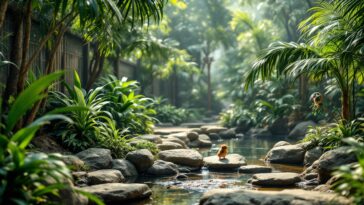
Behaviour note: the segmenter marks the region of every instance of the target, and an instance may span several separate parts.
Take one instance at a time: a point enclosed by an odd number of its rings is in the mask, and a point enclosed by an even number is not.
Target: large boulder
[[[315,127],[316,125],[316,123],[312,121],[303,121],[305,122],[298,123],[294,128],[289,134],[288,137],[294,139],[301,139],[305,136],[307,131],[309,127]]]
[[[349,164],[357,161],[356,155],[352,151],[351,152],[349,147],[342,147],[329,151],[325,153],[318,159],[317,166],[317,172],[319,176],[318,178],[320,182],[320,183],[324,183],[329,179],[331,178],[331,173],[340,166],[343,165]]]
[[[270,150],[266,156],[266,161],[273,163],[292,164],[303,164],[305,151],[302,147],[303,146],[295,145],[284,145],[286,146],[281,146],[275,147]]]
[[[163,143],[162,144],[158,144],[157,146],[160,151],[175,149],[180,149],[185,148],[182,145],[175,142],[169,141],[163,141]]]
[[[162,139],[161,139],[160,135],[159,135],[145,134],[147,135],[142,135],[135,138],[136,139],[146,140],[147,141],[152,142],[156,144],[160,144],[162,143]]]
[[[277,142],[276,144],[274,144],[273,148],[287,145],[291,145],[289,142],[285,141],[281,141]]]
[[[71,170],[73,170],[77,171],[85,169],[85,163],[80,159],[76,156],[72,155],[63,155],[62,154],[61,159]]]
[[[195,141],[190,142],[189,146],[192,147],[197,147],[201,148],[206,147],[211,147],[212,145],[212,143],[208,135],[202,134],[200,135],[199,135],[198,139],[194,140]]]
[[[253,185],[256,185],[266,187],[282,187],[291,186],[295,184],[296,183],[301,181],[300,176],[300,175],[296,173],[287,172],[284,172],[280,173],[268,173],[256,174],[252,176],[251,180],[250,180]]]
[[[112,161],[112,168],[121,172],[124,177],[130,177],[137,176],[138,174],[137,170],[133,164],[127,160],[123,159],[116,159]]]
[[[163,176],[166,175],[174,175],[178,173],[178,166],[175,164],[171,162],[167,162],[162,160],[158,160],[154,162],[153,166],[148,169],[147,173],[151,175]]]
[[[230,129],[223,131],[220,132],[219,135],[222,139],[228,139],[235,138],[236,136],[236,128],[230,128]]]
[[[314,191],[309,191],[297,189],[291,189],[280,191],[257,191],[253,190],[233,189],[215,189],[204,193],[204,194],[200,200],[200,205],[267,205],[349,205],[353,203],[350,200],[332,193],[325,193]]]
[[[307,167],[312,165],[313,163],[314,162],[320,158],[323,153],[323,151],[321,147],[316,147],[311,149],[307,151],[306,152],[304,158],[304,166],[306,166]]]
[[[134,201],[143,199],[148,198],[151,196],[152,192],[150,188],[145,184],[131,184],[113,183],[109,183],[107,184],[103,184],[90,186],[81,188],[82,191],[88,192],[97,196],[101,198],[105,203],[106,204],[122,204],[125,202]]]
[[[215,170],[220,171],[218,170],[229,171],[236,171],[239,167],[247,164],[245,159],[246,158],[238,154],[228,154],[225,159],[221,159],[221,161],[218,156],[211,156],[203,158],[205,166],[210,170]]]
[[[111,168],[112,164],[112,161],[111,152],[109,149],[95,148],[90,148],[88,149],[83,151],[76,154],[76,156],[86,163],[89,167],[96,170],[103,169],[107,169]]]
[[[264,166],[254,165],[245,165],[247,166],[242,166],[238,168],[239,173],[255,174],[256,173],[268,173],[272,172],[272,168]]]
[[[104,170],[99,170],[87,173],[88,183],[89,185],[93,185],[109,183],[119,183],[125,181],[125,179],[121,172],[119,170],[111,169],[106,169]]]
[[[288,124],[288,118],[284,117],[283,117],[275,120],[268,128],[270,132],[274,135],[286,135],[288,134],[290,130]]]
[[[272,133],[266,128],[251,128],[247,133],[248,136],[259,138],[268,138],[272,137]]]
[[[168,150],[159,152],[158,157],[159,155],[159,159],[166,161],[172,162],[179,165],[183,165],[193,167],[201,167],[203,164],[203,158],[201,154],[198,151],[190,149],[175,149],[173,150]]]
[[[153,165],[154,161],[154,157],[152,153],[149,150],[145,149],[140,149],[142,150],[137,150],[130,152],[126,155],[126,160],[130,161],[136,168],[140,174],[141,173],[146,171]]]

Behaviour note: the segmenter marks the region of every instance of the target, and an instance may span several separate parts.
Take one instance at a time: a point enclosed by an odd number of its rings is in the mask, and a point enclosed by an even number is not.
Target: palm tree
[[[333,78],[341,92],[341,96],[342,110],[341,114],[343,119],[347,121],[351,120],[354,116],[353,107],[355,100],[355,84],[364,77],[361,65],[363,58],[361,52],[363,45],[364,36],[362,32],[364,24],[364,18],[359,12],[364,10],[364,3],[358,0],[346,0],[342,1],[336,0],[328,2],[320,2],[318,6],[312,9],[313,13],[311,16],[301,23],[300,28],[302,32],[302,37],[307,43],[292,43],[279,42],[271,44],[264,52],[255,63],[246,80],[247,81],[246,88],[250,85],[254,85],[254,80],[258,78],[266,79],[275,74],[295,77],[306,75],[316,79],[320,79]]]

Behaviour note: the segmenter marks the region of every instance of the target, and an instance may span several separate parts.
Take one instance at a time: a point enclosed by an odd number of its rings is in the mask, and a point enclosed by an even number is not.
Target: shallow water
[[[151,188],[153,192],[152,199],[134,204],[132,205],[191,205],[198,204],[199,200],[203,193],[210,189],[219,188],[240,188],[264,190],[278,190],[273,188],[265,189],[267,188],[261,189],[257,187],[253,187],[249,184],[247,182],[251,175],[249,174],[240,174],[236,172],[228,173],[211,172],[203,168],[201,171],[189,174],[188,173],[189,179],[185,181],[177,181],[172,177],[157,178],[143,177],[138,178],[137,182],[147,183]],[[264,161],[262,160],[266,154],[273,146],[277,142],[281,140],[287,140],[283,137],[277,137],[272,139],[262,139],[250,138],[215,141],[211,149],[205,149],[199,150],[203,156],[208,156],[215,155],[219,146],[222,144],[227,144],[229,148],[229,153],[234,153],[244,155],[249,165],[265,165]],[[302,171],[302,167],[282,165],[270,165],[274,171],[285,171],[296,172],[298,173]]]

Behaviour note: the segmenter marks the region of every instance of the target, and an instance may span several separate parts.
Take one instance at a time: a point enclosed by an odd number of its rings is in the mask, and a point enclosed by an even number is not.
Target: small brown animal
[[[228,148],[226,144],[222,144],[218,152],[217,153],[218,158],[219,156],[219,160],[224,159],[225,159],[225,158],[228,153],[227,147]]]

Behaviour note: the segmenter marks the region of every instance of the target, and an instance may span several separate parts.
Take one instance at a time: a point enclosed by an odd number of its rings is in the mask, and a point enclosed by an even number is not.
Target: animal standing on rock
[[[228,153],[227,147],[228,148],[226,144],[222,144],[218,152],[217,153],[218,158],[219,156],[219,160],[224,159],[225,159],[225,158]]]

